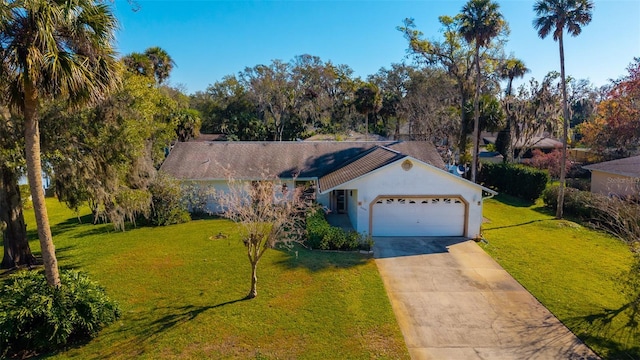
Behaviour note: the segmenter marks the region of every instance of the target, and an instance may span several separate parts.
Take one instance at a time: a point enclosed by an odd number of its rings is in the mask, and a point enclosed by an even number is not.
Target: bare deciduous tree
[[[251,265],[251,287],[246,299],[257,297],[257,266],[262,256],[268,249],[278,247],[290,247],[303,240],[304,230],[303,225],[305,210],[309,205],[302,197],[302,188],[290,189],[277,176],[262,176],[260,181],[247,181],[230,178],[228,191],[216,191],[215,198],[222,211],[221,215],[236,222]]]

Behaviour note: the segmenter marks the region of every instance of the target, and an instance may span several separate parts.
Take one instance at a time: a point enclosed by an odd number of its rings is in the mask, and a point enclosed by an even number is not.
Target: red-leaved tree
[[[539,149],[535,149],[532,153],[533,154],[532,158],[529,163],[533,167],[544,170],[548,170],[551,177],[557,179],[560,177],[561,168],[562,154],[560,150],[556,149],[549,153],[545,153]],[[567,173],[570,170],[572,165],[570,160],[567,159],[565,164]]]
[[[605,99],[599,103],[595,120],[580,125],[580,131],[583,136],[583,141],[597,151],[614,150],[624,156],[640,146],[640,58],[635,58],[627,69],[628,75],[616,81]]]

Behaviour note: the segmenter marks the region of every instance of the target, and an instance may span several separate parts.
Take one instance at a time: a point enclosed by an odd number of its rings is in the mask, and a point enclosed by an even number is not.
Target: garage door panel
[[[379,199],[374,205],[372,211],[372,235],[378,236],[464,236],[465,205],[460,199],[452,198],[440,198],[436,197],[414,198],[390,197]]]

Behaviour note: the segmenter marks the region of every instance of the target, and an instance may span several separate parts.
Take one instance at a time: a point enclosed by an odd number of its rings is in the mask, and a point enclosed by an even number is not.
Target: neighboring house
[[[545,153],[549,153],[557,149],[562,149],[563,144],[559,140],[543,136],[535,136],[525,142],[523,139],[519,139],[514,145],[514,154],[516,158],[519,152],[524,149],[526,153],[522,154],[522,158],[528,158],[532,157],[532,151],[538,149]],[[497,137],[491,134],[481,137],[485,145],[491,144],[495,144]]]
[[[608,195],[629,196],[640,196],[640,156],[626,158],[584,166],[583,168],[591,171],[591,192]]]
[[[310,184],[314,189],[317,201],[333,212],[346,214],[356,231],[377,236],[456,236],[479,237],[482,220],[483,195],[489,196],[496,195],[493,191],[444,171],[445,165],[432,144],[427,142],[303,142],[243,142],[177,143],[160,169],[183,181],[211,185],[218,191],[228,190],[228,175],[232,175],[236,180],[253,181],[260,180],[265,172],[278,176],[287,184],[287,188]],[[220,210],[213,201],[207,204],[212,211]]]

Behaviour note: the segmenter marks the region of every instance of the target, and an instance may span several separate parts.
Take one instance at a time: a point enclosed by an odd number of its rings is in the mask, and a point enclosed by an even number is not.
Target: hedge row
[[[356,250],[361,249],[370,251],[372,243],[370,239],[354,231],[346,231],[340,228],[331,226],[326,220],[324,214],[321,210],[315,209],[307,216],[306,223],[307,236],[306,245],[313,249],[332,250]]]
[[[549,174],[545,171],[522,165],[518,165],[501,163],[497,164],[491,163],[485,163],[482,167],[478,175],[478,179],[480,183],[497,191],[521,198],[526,200],[533,201],[540,197],[549,179]]]

